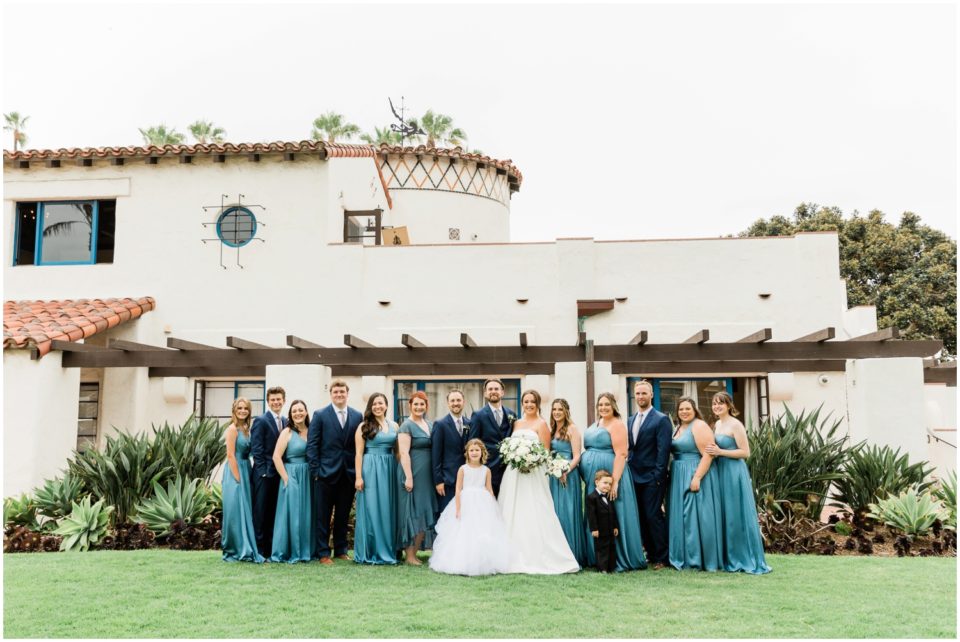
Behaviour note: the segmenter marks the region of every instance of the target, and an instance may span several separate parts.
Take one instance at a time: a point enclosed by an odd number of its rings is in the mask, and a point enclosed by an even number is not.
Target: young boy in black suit
[[[609,494],[613,484],[613,477],[609,471],[601,469],[595,475],[595,490],[587,496],[587,517],[594,543],[597,569],[600,572],[609,573],[614,571],[616,564],[615,539],[619,534],[616,510],[613,501],[609,499]]]

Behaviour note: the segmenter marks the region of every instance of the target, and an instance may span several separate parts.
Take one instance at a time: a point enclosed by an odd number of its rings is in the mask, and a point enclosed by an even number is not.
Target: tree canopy
[[[453,126],[453,120],[451,116],[439,113],[435,113],[429,108],[420,119],[412,119],[411,124],[424,130],[426,139],[426,146],[431,148],[441,144],[448,144],[452,146],[460,146],[467,137],[466,133],[462,129]]]
[[[383,128],[375,127],[373,134],[365,133],[360,136],[361,140],[369,144],[374,145],[386,144],[391,145],[401,145],[403,141],[400,133],[392,130],[388,125]]]
[[[316,118],[313,123],[312,136],[313,139],[323,141],[330,143],[335,143],[338,138],[350,139],[360,133],[359,127],[355,124],[346,122],[344,116],[331,111]]]
[[[171,145],[178,145],[183,143],[185,139],[184,134],[179,133],[173,128],[169,128],[163,124],[150,127],[144,129],[139,127],[139,131],[143,138],[145,144],[158,146]]]
[[[855,211],[850,218],[845,218],[840,208],[819,206],[813,203],[801,203],[791,218],[779,216],[758,220],[738,236],[777,236],[806,231],[838,231],[841,276],[845,278],[849,305],[876,305],[879,328],[895,326],[903,331],[901,336],[907,339],[942,339],[945,351],[951,355],[957,355],[956,327],[957,315],[957,244],[944,233],[921,223],[920,217],[912,212],[904,212],[897,226],[885,221],[883,212],[874,209],[865,218]]]
[[[211,121],[197,120],[189,125],[188,129],[198,144],[219,143],[223,142],[226,135],[226,130],[215,126]]]
[[[5,122],[3,129],[6,131],[11,131],[13,136],[13,151],[17,151],[25,145],[27,141],[27,137],[24,129],[29,116],[22,116],[16,111],[4,114]]]

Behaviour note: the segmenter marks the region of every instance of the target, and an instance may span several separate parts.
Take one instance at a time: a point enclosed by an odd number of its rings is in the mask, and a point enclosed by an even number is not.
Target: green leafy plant
[[[138,505],[138,521],[144,524],[160,538],[172,533],[180,524],[190,526],[199,524],[210,513],[211,507],[209,496],[203,485],[196,479],[186,482],[179,476],[167,484],[166,490],[158,484],[154,484],[154,495]]]
[[[947,514],[944,520],[944,526],[951,529],[956,530],[957,526],[957,472],[954,470],[945,478],[939,480],[937,485],[933,491],[934,497],[941,502]]]
[[[23,493],[19,498],[15,497],[9,497],[4,499],[3,515],[5,529],[12,526],[22,526],[32,530],[39,530],[40,526],[37,517],[37,508],[33,498]]]
[[[845,536],[849,536],[853,533],[853,528],[850,524],[846,522],[841,521],[834,524],[834,531],[839,534]]]
[[[870,503],[868,516],[884,523],[891,527],[901,531],[910,539],[927,534],[937,520],[946,517],[946,510],[928,493],[918,493],[912,488],[896,496],[890,496],[875,503]]]
[[[207,486],[208,501],[210,506],[210,510],[214,513],[222,514],[223,505],[222,490],[222,484],[215,482]]]
[[[899,449],[894,450],[887,446],[874,446],[851,449],[843,468],[843,476],[834,482],[833,506],[848,509],[856,522],[866,513],[870,504],[892,495],[898,495],[910,488],[914,488],[919,492],[923,492],[934,483],[928,478],[933,469],[924,461],[911,464],[906,453],[901,454]]]
[[[111,521],[115,526],[126,522],[134,515],[137,503],[149,496],[154,483],[168,475],[171,468],[170,463],[156,456],[147,435],[141,434],[135,436],[119,432],[116,436],[108,436],[103,451],[92,449],[76,454],[68,463],[69,473],[80,479],[96,498],[102,499],[115,509],[111,514]]]
[[[168,466],[167,474],[157,481],[162,485],[178,476],[187,479],[207,479],[216,467],[226,459],[226,446],[223,427],[216,419],[199,419],[192,414],[180,427],[174,427],[167,423],[160,427],[153,426],[152,451],[156,460],[165,462]]]
[[[60,547],[60,551],[87,551],[91,545],[96,545],[106,534],[110,515],[114,510],[112,506],[104,506],[104,498],[91,505],[90,497],[86,496],[78,503],[74,503],[72,512],[60,522],[54,533],[63,537]]]
[[[843,465],[848,455],[848,437],[837,433],[841,420],[820,419],[822,406],[808,414],[805,410],[796,416],[786,407],[784,414],[766,421],[758,428],[747,427],[752,456],[746,461],[755,487],[758,511],[774,505],[785,511],[798,504],[808,506],[811,517],[816,519],[822,510],[830,484],[841,478]]]
[[[61,479],[46,480],[41,488],[35,490],[34,497],[34,502],[39,513],[48,519],[44,526],[48,523],[55,523],[70,514],[73,504],[80,501],[86,493],[82,480],[68,473]]]

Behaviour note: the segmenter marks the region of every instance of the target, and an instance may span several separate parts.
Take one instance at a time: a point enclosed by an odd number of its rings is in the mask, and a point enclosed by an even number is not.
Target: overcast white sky
[[[185,133],[190,122],[204,117],[227,129],[230,142],[306,139],[315,116],[333,109],[368,131],[391,122],[386,97],[401,98],[417,114],[428,108],[448,114],[469,134],[469,145],[499,159],[513,159],[525,178],[511,205],[513,240],[547,240],[565,236],[592,236],[599,239],[710,236],[739,232],[759,217],[790,213],[801,200],[840,206],[844,211],[880,209],[895,223],[906,209],[956,238],[957,180],[957,11],[954,5],[507,5],[176,5],[76,3],[69,5],[7,4],[3,10],[3,110],[28,114],[29,148],[142,144],[137,128],[163,122]],[[13,146],[5,131],[3,148]]]

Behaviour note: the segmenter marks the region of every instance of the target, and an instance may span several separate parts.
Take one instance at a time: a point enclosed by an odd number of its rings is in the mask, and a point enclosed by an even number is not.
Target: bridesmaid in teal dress
[[[712,411],[717,420],[714,426],[715,445],[708,445],[706,452],[714,457],[719,480],[722,515],[723,567],[725,571],[761,574],[772,571],[765,561],[762,536],[760,532],[754,492],[746,461],[750,454],[749,443],[744,425],[735,417],[739,414],[729,394],[721,392],[714,395],[712,402]]]
[[[571,550],[580,565],[585,566],[588,562],[588,548],[592,550],[592,542],[588,541],[584,530],[583,489],[579,467],[582,440],[578,429],[571,421],[569,405],[566,400],[557,398],[551,405],[551,451],[559,454],[572,463],[571,467],[561,480],[550,476],[550,487],[555,510]]]
[[[409,399],[410,416],[400,425],[398,439],[400,458],[400,477],[403,488],[400,492],[399,519],[400,541],[405,550],[407,564],[418,566],[423,564],[416,557],[417,551],[432,548],[437,509],[437,498],[432,475],[432,425],[424,416],[430,406],[425,392],[417,391]]]
[[[595,473],[602,468],[613,473],[614,485],[609,497],[614,500],[619,526],[619,535],[616,540],[616,571],[643,569],[647,566],[642,544],[636,495],[629,469],[626,465],[628,442],[627,432],[618,410],[615,398],[612,393],[603,393],[598,397],[597,408],[598,421],[584,432],[584,450],[579,465],[581,477],[586,486],[585,494],[592,493],[595,487]],[[584,533],[587,540],[587,563],[594,567],[596,563],[593,541],[588,525],[584,519]]]
[[[695,569],[715,571],[723,568],[720,494],[716,468],[711,466],[713,457],[706,453],[707,446],[713,442],[712,432],[691,397],[682,397],[678,400],[677,413],[680,424],[674,435],[671,450],[673,457],[670,475],[670,486],[667,497],[669,528],[669,562],[677,569]]]
[[[276,509],[271,562],[307,562],[311,561],[315,522],[312,517],[311,479],[306,454],[306,442],[308,431],[307,419],[309,413],[303,400],[296,400],[291,403],[289,414],[289,424],[280,434],[273,455],[273,462],[281,478]]]
[[[258,553],[253,527],[251,501],[250,436],[251,405],[249,400],[239,396],[234,402],[231,411],[232,422],[226,430],[225,437],[227,452],[227,464],[224,468],[222,478],[222,507],[221,542],[224,561],[247,561],[262,563],[265,559]]]
[[[357,491],[354,548],[354,559],[356,563],[373,564],[397,564],[399,484],[397,460],[395,455],[398,431],[396,423],[386,419],[387,397],[381,393],[374,393],[369,399],[362,422],[356,432],[356,480],[355,487]]]

